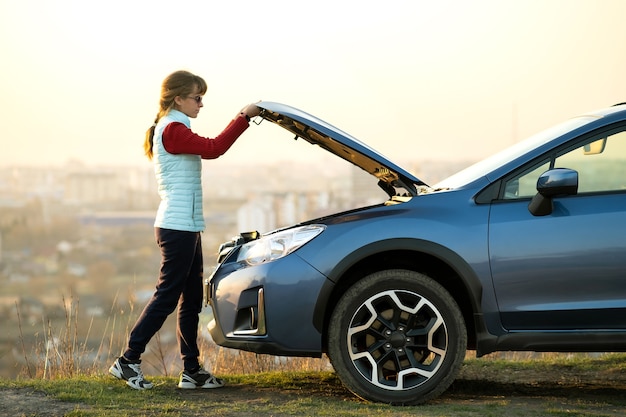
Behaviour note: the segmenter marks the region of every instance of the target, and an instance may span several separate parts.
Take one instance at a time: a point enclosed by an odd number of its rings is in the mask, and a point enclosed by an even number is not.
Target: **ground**
[[[559,367],[547,372],[539,372],[527,369],[507,369],[501,372],[485,374],[475,367],[470,370],[464,369],[449,390],[430,404],[486,405],[507,402],[507,410],[528,410],[530,415],[538,415],[532,410],[545,410],[547,403],[560,404],[567,415],[568,404],[585,404],[585,413],[610,417],[626,415],[626,375],[619,371],[599,373],[594,369],[585,370]],[[219,402],[258,403],[282,404],[293,400],[299,396],[335,398],[339,401],[360,401],[344,388],[337,380],[320,382],[304,379],[294,381],[294,389],[284,389],[238,384],[232,384],[211,392],[212,399]],[[30,389],[4,389],[0,396],[0,416],[26,416],[59,417],[75,409],[77,404],[58,401]],[[171,387],[172,395],[177,395],[187,402],[202,401],[207,394],[201,390],[181,390]],[[83,409],[90,406],[82,405]]]

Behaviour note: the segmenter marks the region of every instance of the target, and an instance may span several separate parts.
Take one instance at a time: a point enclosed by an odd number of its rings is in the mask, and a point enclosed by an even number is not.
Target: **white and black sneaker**
[[[178,387],[184,389],[209,388],[219,388],[224,386],[224,381],[216,377],[209,372],[200,367],[198,371],[194,373],[185,370],[181,372]]]
[[[134,389],[141,390],[153,388],[153,384],[145,379],[140,366],[141,360],[132,362],[123,360],[120,356],[109,369],[109,373],[115,377],[126,381],[127,385]]]

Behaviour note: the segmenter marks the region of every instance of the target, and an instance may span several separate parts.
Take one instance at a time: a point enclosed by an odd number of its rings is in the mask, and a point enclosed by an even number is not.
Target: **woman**
[[[202,308],[203,282],[203,264],[200,232],[204,230],[205,226],[202,208],[201,159],[215,159],[225,153],[242,133],[249,127],[249,119],[260,114],[260,110],[254,103],[244,107],[220,135],[213,139],[201,137],[190,130],[190,118],[196,118],[203,105],[202,99],[207,90],[206,82],[202,78],[187,71],[178,71],[169,75],[163,82],[161,91],[160,108],[153,126],[147,131],[144,146],[146,155],[153,160],[161,202],[154,223],[156,240],[161,252],[161,269],[155,292],[132,329],[126,350],[109,369],[110,373],[117,378],[126,380],[128,385],[135,389],[150,389],[153,385],[144,378],[141,368],[141,356],[150,340],[162,326],[166,319],[178,306],[177,325],[177,337],[184,368],[180,375],[179,388],[216,388],[224,386],[224,382],[203,369],[199,361],[199,350],[197,344],[199,317]]]

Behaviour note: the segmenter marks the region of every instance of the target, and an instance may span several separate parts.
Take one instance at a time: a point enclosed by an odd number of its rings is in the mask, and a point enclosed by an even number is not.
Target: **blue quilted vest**
[[[190,128],[190,121],[188,116],[181,112],[173,109],[164,117],[160,119],[155,128],[153,140],[153,159],[158,189],[161,200],[157,213],[154,225],[156,227],[184,231],[198,232],[204,230],[205,224],[203,216],[201,174],[202,164],[200,155],[180,154],[171,154],[166,151],[163,145],[162,138],[163,131],[168,124],[174,122],[180,122]]]

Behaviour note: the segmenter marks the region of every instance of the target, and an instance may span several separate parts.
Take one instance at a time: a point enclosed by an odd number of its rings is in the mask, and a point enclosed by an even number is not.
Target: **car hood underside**
[[[359,167],[379,179],[378,185],[391,197],[400,195],[413,196],[418,195],[417,186],[425,186],[426,184],[405,170],[396,165],[379,153],[362,142],[327,123],[311,115],[290,106],[278,103],[265,101],[256,104],[262,110],[260,117],[278,125],[295,135],[296,139],[301,138],[310,143],[318,146]]]

